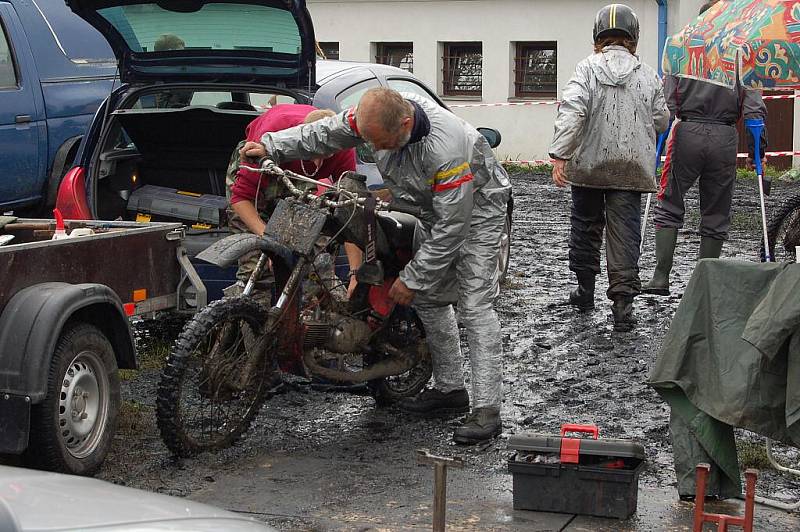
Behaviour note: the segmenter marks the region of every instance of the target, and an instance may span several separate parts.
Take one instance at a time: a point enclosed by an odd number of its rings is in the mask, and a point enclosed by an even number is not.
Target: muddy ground
[[[370,397],[349,393],[325,393],[302,382],[268,402],[242,442],[225,452],[184,460],[173,460],[161,442],[153,419],[158,372],[157,363],[127,376],[123,385],[124,413],[112,453],[99,476],[121,484],[223,504],[237,490],[247,492],[246,470],[290,456],[307,456],[270,480],[277,509],[252,511],[254,515],[284,530],[350,529],[355,522],[346,516],[376,514],[375,500],[394,501],[394,508],[418,508],[419,501],[404,498],[403,489],[427,492],[427,472],[413,466],[413,450],[423,446],[443,455],[464,457],[471,477],[489,479],[485,489],[508,495],[506,437],[525,431],[556,433],[563,422],[597,424],[602,436],[641,441],[649,457],[639,485],[644,489],[669,489],[675,484],[668,428],[669,409],[645,383],[680,297],[641,296],[635,303],[639,324],[632,333],[613,333],[610,320],[610,304],[603,296],[608,283],[602,274],[598,279],[597,310],[584,314],[553,304],[563,300],[575,281],[567,267],[569,191],[556,189],[545,175],[517,174],[513,176],[515,203],[513,247],[509,278],[497,304],[503,328],[505,360],[504,436],[492,444],[477,448],[454,447],[448,439],[455,421],[420,420],[393,409],[376,409]],[[741,181],[737,185],[733,232],[722,256],[754,261],[758,256],[760,232],[757,189],[752,181]],[[680,294],[690,277],[700,238],[696,235],[698,200],[693,193],[687,202],[687,226],[680,234],[672,280],[675,293]],[[313,475],[313,468],[346,470],[321,502],[296,500],[293,512],[279,496],[303,475]],[[177,334],[180,324],[168,319],[139,326],[140,348],[157,352]],[[800,483],[766,468],[759,480],[759,493],[788,500],[800,498]],[[741,430],[742,462],[765,468],[761,439]],[[641,264],[643,281],[648,279],[654,263],[651,227]],[[797,464],[800,452],[780,447],[778,455]],[[329,508],[325,527],[313,517],[325,507],[336,507],[339,515]],[[770,203],[796,189],[791,185],[778,186]],[[778,522],[762,522],[762,529],[786,529]],[[227,503],[228,508],[248,511],[244,506]],[[213,494],[226,490],[228,498]],[[648,529],[634,523],[631,529]]]

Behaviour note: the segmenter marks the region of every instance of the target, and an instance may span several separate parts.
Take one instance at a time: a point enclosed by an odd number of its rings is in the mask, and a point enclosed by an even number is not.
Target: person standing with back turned
[[[608,296],[612,301],[612,311],[615,331],[628,331],[634,327],[633,302],[641,287],[638,272],[641,214],[641,193],[656,191],[653,169],[657,133],[667,130],[669,115],[660,80],[654,70],[640,61],[635,54],[639,37],[639,21],[628,5],[612,4],[602,8],[596,15],[593,32],[594,53],[579,63],[573,76],[564,89],[555,126],[555,134],[549,151],[553,162],[553,182],[560,187],[570,184],[572,198],[569,267],[577,276],[578,288],[569,294],[569,303],[581,310],[594,309],[595,276],[600,272],[600,252],[604,227],[607,239],[606,258],[609,281]]]
[[[659,295],[669,295],[669,277],[672,266],[678,231],[683,225],[685,211],[684,196],[699,178],[701,218],[700,223],[701,238],[698,259],[719,257],[730,226],[732,197],[736,174],[738,135],[736,124],[741,117],[766,119],[766,107],[758,90],[747,90],[739,86],[733,89],[694,79],[667,76],[664,81],[666,98],[672,116],[679,119],[673,128],[667,150],[654,217],[657,263],[651,281],[642,288],[644,292]],[[751,136],[747,135],[749,146],[749,163],[752,168],[754,148]],[[704,3],[700,11],[701,15],[719,0]],[[761,137],[761,154],[766,151],[766,129]]]

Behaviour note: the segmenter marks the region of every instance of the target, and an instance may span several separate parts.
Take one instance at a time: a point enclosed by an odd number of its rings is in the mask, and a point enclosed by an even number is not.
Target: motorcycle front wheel
[[[156,412],[157,422],[163,441],[172,453],[178,456],[189,456],[206,451],[214,451],[230,447],[246,432],[279,376],[272,347],[257,355],[254,348],[266,319],[266,309],[251,298],[242,296],[215,301],[194,316],[177,339],[169,355],[159,383]]]

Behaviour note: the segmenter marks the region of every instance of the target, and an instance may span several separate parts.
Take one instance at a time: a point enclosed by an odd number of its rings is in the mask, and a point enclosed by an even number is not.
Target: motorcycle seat
[[[415,216],[399,212],[392,212],[390,213],[381,213],[377,218],[381,228],[385,234],[389,243],[392,248],[412,248],[413,244],[413,238],[417,220]]]

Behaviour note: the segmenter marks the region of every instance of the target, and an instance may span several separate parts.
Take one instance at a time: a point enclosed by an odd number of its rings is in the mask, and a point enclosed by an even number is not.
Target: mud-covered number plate
[[[281,199],[269,219],[264,233],[270,236],[284,246],[302,255],[309,255],[321,233],[326,220],[326,215],[324,211],[311,207],[292,199]]]

